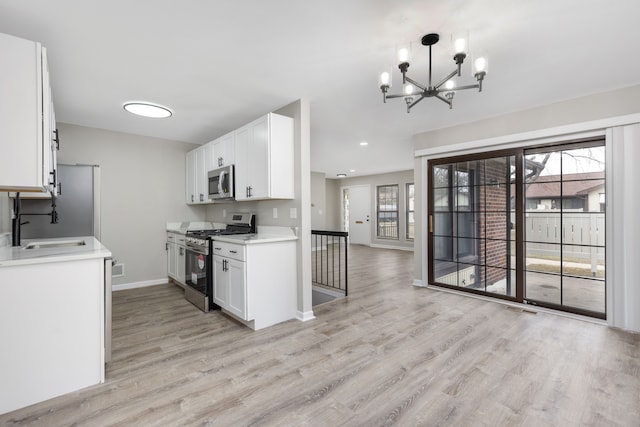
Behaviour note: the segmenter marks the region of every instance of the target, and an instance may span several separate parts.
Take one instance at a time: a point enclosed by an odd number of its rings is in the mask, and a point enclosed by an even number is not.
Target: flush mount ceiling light
[[[343,173],[338,173],[336,176],[340,178],[343,178],[347,176],[347,174]]]
[[[166,118],[172,116],[172,111],[164,106],[142,102],[130,102],[124,104],[123,108],[130,113],[145,117],[154,118]]]
[[[455,92],[459,90],[474,89],[482,90],[482,82],[487,73],[487,60],[484,56],[476,58],[473,62],[472,72],[478,84],[455,87],[455,82],[451,79],[455,76],[461,76],[461,67],[467,55],[467,40],[463,38],[453,38],[454,54],[453,58],[458,68],[452,72],[436,84],[432,84],[432,46],[438,43],[440,36],[434,32],[422,37],[421,44],[429,47],[429,62],[428,85],[424,85],[407,76],[407,71],[409,67],[409,56],[410,50],[402,47],[398,52],[398,67],[402,73],[403,93],[399,94],[386,94],[391,86],[391,74],[387,71],[381,73],[379,80],[379,86],[383,94],[383,102],[386,102],[387,98],[404,98],[407,106],[407,112],[424,98],[435,97],[448,104],[451,110],[452,103]]]
[[[368,142],[364,141],[363,141],[358,144],[361,146],[367,146],[368,144]]]

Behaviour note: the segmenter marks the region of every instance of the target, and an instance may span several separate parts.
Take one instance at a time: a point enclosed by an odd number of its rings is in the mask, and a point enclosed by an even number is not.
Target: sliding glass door
[[[598,317],[605,316],[604,285],[604,142],[600,141],[524,150],[520,149],[429,161],[428,219],[429,223],[429,284],[516,301],[546,306]]]

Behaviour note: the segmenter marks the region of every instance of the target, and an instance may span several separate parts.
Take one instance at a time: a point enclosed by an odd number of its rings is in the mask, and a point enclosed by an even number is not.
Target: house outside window
[[[408,240],[413,240],[414,238],[415,217],[414,206],[414,183],[407,183],[406,186],[406,223],[405,238]]]
[[[394,239],[399,239],[399,218],[398,211],[399,187],[396,183],[395,185],[385,185],[377,187],[377,238]]]

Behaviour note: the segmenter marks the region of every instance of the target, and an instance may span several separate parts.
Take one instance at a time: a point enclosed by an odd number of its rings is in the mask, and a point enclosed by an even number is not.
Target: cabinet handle
[[[179,256],[180,254],[181,256],[184,255],[184,248],[181,247],[179,252]]]
[[[59,133],[58,129],[55,129],[53,132],[55,136],[53,140],[56,144],[56,150],[59,151]]]
[[[218,247],[214,247],[214,250],[220,250],[223,248]]]
[[[165,243],[165,250],[168,251],[168,243]]]
[[[227,260],[223,259],[223,271],[226,271],[224,272],[228,271],[227,266]]]
[[[252,188],[253,187],[249,186],[247,188],[247,197],[252,197]]]
[[[192,193],[191,198],[191,202],[194,202],[194,196]]]
[[[199,198],[202,203],[204,200],[204,195],[202,193],[198,196],[200,196]]]
[[[237,254],[237,251],[235,250],[230,250],[230,253]]]

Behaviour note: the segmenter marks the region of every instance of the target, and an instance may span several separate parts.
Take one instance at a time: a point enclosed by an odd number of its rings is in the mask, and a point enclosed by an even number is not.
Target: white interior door
[[[371,235],[371,190],[369,185],[357,186],[343,187],[343,197],[342,199],[345,224],[348,224],[349,242],[355,244],[370,245]]]

